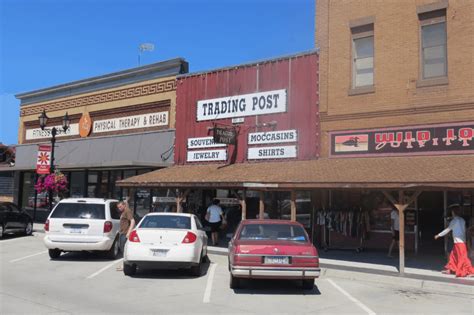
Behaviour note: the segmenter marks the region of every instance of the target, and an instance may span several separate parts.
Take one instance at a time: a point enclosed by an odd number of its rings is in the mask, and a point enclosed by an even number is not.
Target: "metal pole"
[[[406,207],[404,200],[404,195],[403,191],[399,190],[399,196],[398,200],[399,204],[397,208],[398,208],[399,214],[399,271],[402,276],[404,274],[405,260],[405,226],[404,211]]]
[[[57,131],[55,127],[53,127],[51,133],[52,131],[52,137],[51,142],[52,146],[51,151],[51,157],[50,174],[53,174],[55,166],[54,167],[55,156],[54,158],[55,150],[55,143],[56,139],[55,139]],[[49,209],[50,213],[52,211],[53,191],[50,189],[48,192],[49,205]]]

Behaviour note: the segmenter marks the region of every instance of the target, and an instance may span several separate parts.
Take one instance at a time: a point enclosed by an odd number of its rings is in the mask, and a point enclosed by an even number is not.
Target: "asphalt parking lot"
[[[197,313],[207,314],[214,313],[236,314],[257,313],[302,314],[306,313],[331,314],[405,314],[409,313],[450,314],[474,314],[473,295],[440,293],[401,286],[334,278],[318,278],[312,291],[303,291],[299,282],[275,281],[261,281],[244,282],[242,290],[231,290],[228,285],[227,257],[209,254],[210,261],[203,276],[195,278],[182,271],[161,271],[145,270],[133,278],[125,276],[115,268],[121,265],[121,260],[109,261],[95,254],[83,253],[64,253],[59,260],[50,260],[42,241],[43,234],[37,233],[29,237],[7,237],[0,241],[0,314],[85,314],[110,313],[133,314],[151,313],[156,314]]]

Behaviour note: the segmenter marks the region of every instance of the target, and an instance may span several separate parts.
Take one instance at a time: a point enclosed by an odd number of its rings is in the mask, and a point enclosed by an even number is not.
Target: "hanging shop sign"
[[[230,144],[235,145],[236,141],[237,132],[235,128],[231,128],[219,127],[215,126],[213,129],[213,139],[215,143],[226,144]]]
[[[197,102],[197,121],[201,121],[250,116],[287,112],[287,93],[285,89],[280,90],[276,90],[263,92],[225,97],[205,100],[201,100]]]
[[[189,138],[187,142],[187,148],[190,149],[209,148],[222,147],[226,147],[226,145],[224,144],[219,143],[215,143],[213,137],[199,137],[197,138]]]
[[[92,121],[90,116],[89,113],[84,113],[81,117],[79,121],[79,133],[80,137],[86,137],[90,134],[92,127]]]
[[[282,131],[263,132],[251,133],[248,134],[248,145],[261,144],[285,143],[290,142],[297,142],[297,130],[284,130]]]
[[[153,203],[176,203],[176,197],[152,197]]]
[[[248,160],[257,159],[274,159],[297,158],[297,150],[295,144],[290,146],[280,146],[264,147],[248,148]]]
[[[37,160],[36,169],[36,173],[40,175],[50,174],[51,160],[51,149],[52,147],[48,145],[39,145],[38,147]]]
[[[331,133],[331,156],[371,156],[437,154],[459,154],[474,153],[474,122],[454,124],[418,126],[388,129],[359,130],[343,132],[337,132]]]
[[[240,205],[240,203],[239,199],[235,198],[218,198],[220,202],[221,205],[226,206],[233,206]]]
[[[108,119],[94,121],[93,126],[93,133],[99,133],[110,132],[133,129],[144,128],[148,128],[162,126],[168,126],[169,116],[168,111],[161,111],[163,112],[158,112],[124,117]]]
[[[47,139],[52,137],[51,130],[55,127],[57,131],[56,137],[74,136],[79,135],[79,124],[75,123],[76,124],[70,124],[70,125],[67,131],[64,131],[62,125],[53,126],[52,128],[48,127],[47,129],[43,130],[40,128],[31,129],[27,129],[25,135],[25,140]]]
[[[187,161],[190,162],[197,162],[218,161],[226,161],[227,159],[227,152],[224,148],[219,150],[202,150],[188,151],[187,154]]]

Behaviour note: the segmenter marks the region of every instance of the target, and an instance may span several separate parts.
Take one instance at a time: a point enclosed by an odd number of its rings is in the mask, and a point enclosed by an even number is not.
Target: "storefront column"
[[[241,208],[241,220],[245,220],[246,218],[247,209],[246,204],[246,190],[243,190],[243,196],[240,196],[235,190],[231,190],[234,195],[239,201]]]
[[[443,191],[443,200],[444,218],[444,227],[445,229],[448,225],[448,221],[447,219],[448,213],[448,193],[447,191]],[[448,255],[448,238],[446,237],[444,237],[444,253],[447,258]]]
[[[177,213],[182,213],[183,211],[182,206],[181,208],[181,203],[185,201],[187,197],[187,196],[190,192],[190,189],[188,189],[183,192],[178,189],[177,191],[176,204]]]
[[[296,221],[296,193],[293,189],[291,192],[291,202],[290,200],[291,206],[291,221]]]
[[[264,207],[265,209],[264,200],[264,191],[260,191],[259,209],[259,219],[264,219]]]

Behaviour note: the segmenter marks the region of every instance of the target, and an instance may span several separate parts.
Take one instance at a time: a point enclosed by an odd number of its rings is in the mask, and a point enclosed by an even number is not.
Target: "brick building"
[[[414,213],[413,227],[407,226],[407,246],[423,252],[441,253],[448,249],[448,242],[432,242],[432,236],[446,226],[446,206],[452,203],[462,203],[465,217],[469,225],[473,226],[474,150],[474,2],[466,0],[453,1],[443,0],[348,0],[340,1],[318,0],[316,12],[316,45],[320,52],[320,85],[321,157],[335,163],[345,163],[366,173],[380,172],[386,182],[372,183],[371,188],[385,189],[385,203],[388,210],[392,207],[389,194],[395,192],[413,196],[411,207]],[[389,243],[388,223],[390,219],[385,215],[386,226],[378,228],[382,242]],[[361,187],[348,179],[341,182]],[[370,173],[365,180],[368,185],[373,177]],[[406,203],[398,198],[397,203]]]
[[[68,191],[64,197],[91,197],[120,198],[125,194],[122,189],[115,186],[115,181],[170,165],[173,161],[173,148],[175,124],[176,88],[176,75],[188,72],[188,63],[180,58],[140,67],[15,95],[21,102],[20,107],[19,144],[16,148],[16,172],[15,197],[19,205],[28,209],[37,208],[48,208],[48,200],[45,193],[36,194],[34,190],[36,161],[39,144],[50,144],[52,126],[58,130],[54,165],[69,178]],[[149,211],[151,196],[138,192],[132,199],[138,211]],[[38,117],[44,110],[49,118],[46,129],[41,131]],[[70,127],[65,133],[62,129],[62,118],[66,112],[70,116]]]

